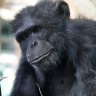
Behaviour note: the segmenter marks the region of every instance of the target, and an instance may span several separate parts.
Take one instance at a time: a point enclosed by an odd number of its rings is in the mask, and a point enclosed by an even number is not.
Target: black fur
[[[70,14],[68,5],[63,1],[58,1],[54,2],[50,1],[43,1],[34,6],[28,7],[24,9],[19,13],[17,14],[16,18],[12,23],[12,29],[16,37],[16,38],[20,45],[22,52],[22,56],[19,68],[17,72],[15,83],[12,91],[11,96],[64,96],[96,96],[96,43],[96,22],[91,20],[81,19],[73,19],[75,20],[70,19]],[[31,63],[30,60],[34,61],[33,58],[38,57],[49,50],[51,50],[52,47],[52,50],[50,54],[42,59],[35,63]]]

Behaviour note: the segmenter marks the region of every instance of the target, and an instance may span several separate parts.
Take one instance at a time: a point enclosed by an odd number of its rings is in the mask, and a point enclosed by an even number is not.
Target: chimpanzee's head
[[[22,52],[23,55],[25,55],[27,61],[32,65],[34,65],[33,64],[46,69],[47,66],[47,69],[52,68],[54,67],[52,66],[58,66],[56,65],[67,59],[65,59],[63,58],[67,56],[66,52],[67,48],[67,44],[66,27],[66,23],[65,23],[68,18],[69,20],[70,14],[68,4],[63,1],[58,1],[54,2],[50,1],[41,1],[35,6],[28,7],[23,9],[21,12],[16,15],[16,19],[12,22],[12,28],[16,37],[16,39],[20,45]]]

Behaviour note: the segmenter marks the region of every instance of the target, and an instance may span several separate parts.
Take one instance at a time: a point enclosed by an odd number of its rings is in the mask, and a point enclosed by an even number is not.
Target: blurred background
[[[0,78],[7,77],[1,81],[2,96],[9,96],[11,89],[13,85],[13,82],[15,78],[15,74],[16,70],[18,67],[18,65],[20,57],[20,51],[18,43],[16,42],[13,35],[14,35],[10,30],[10,20],[11,22],[14,18],[17,12],[18,13],[23,8],[27,6],[33,5],[33,6],[39,1],[41,0],[0,0]],[[89,19],[91,19],[96,20],[96,0],[65,0],[69,5],[71,13],[71,17],[72,19],[74,18],[78,18],[79,16],[83,16]]]

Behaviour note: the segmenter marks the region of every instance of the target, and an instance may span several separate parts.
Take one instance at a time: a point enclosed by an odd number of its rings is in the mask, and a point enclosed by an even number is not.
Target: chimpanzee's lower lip
[[[44,58],[48,56],[52,51],[48,51],[50,52],[44,54],[37,58],[31,61],[30,64],[38,63],[40,61]]]

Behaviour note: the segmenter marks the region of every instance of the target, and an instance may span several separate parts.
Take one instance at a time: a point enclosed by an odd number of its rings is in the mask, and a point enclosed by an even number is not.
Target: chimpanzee
[[[84,19],[70,19],[70,10],[67,3],[63,1],[59,1],[45,0],[39,2],[34,6],[30,6],[21,10],[21,12],[17,14],[15,19],[11,22],[12,27],[12,31],[13,31],[22,51],[22,57],[21,55],[20,65],[17,71],[16,78],[11,95],[12,96],[96,96],[96,21]]]

